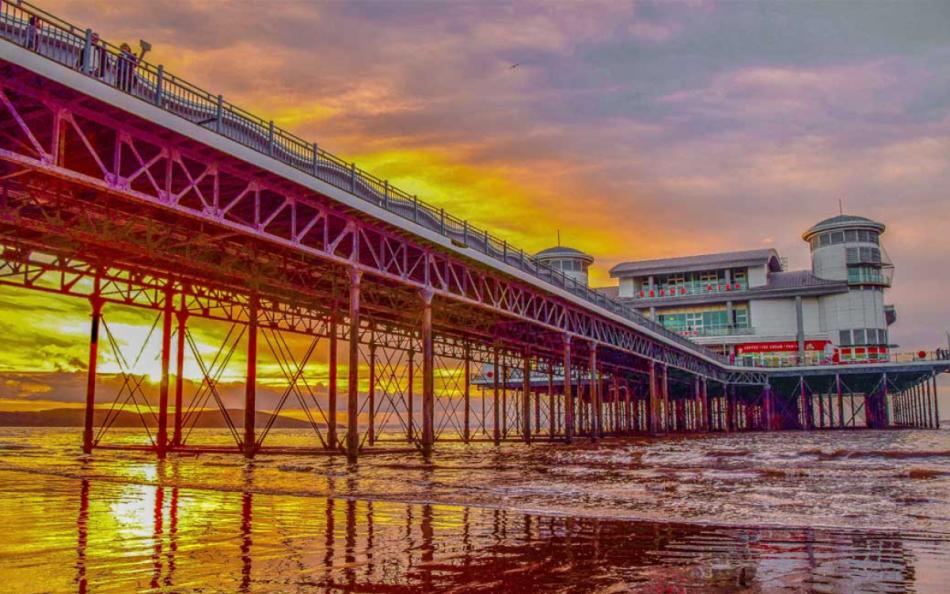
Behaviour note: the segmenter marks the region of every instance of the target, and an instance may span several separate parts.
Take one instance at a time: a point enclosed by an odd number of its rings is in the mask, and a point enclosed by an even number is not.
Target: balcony
[[[891,287],[891,276],[878,268],[860,266],[858,267],[848,267],[848,283],[854,285],[876,285],[886,287]]]
[[[666,299],[699,295],[732,292],[738,292],[748,290],[748,285],[746,281],[735,281],[728,283],[722,281],[712,282],[697,281],[671,285],[659,286],[652,289],[641,289],[635,293],[634,298],[639,299]]]
[[[682,336],[689,338],[719,337],[738,336],[745,336],[754,335],[755,331],[754,327],[748,326],[721,326],[719,327],[706,327],[677,330],[670,328]]]

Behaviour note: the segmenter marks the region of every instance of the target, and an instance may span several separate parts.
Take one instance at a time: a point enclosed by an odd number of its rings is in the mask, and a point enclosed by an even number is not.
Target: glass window
[[[851,346],[851,330],[839,330],[839,346]]]
[[[830,235],[826,233],[821,235],[820,236],[820,246],[823,247],[830,245]]]
[[[733,309],[734,324],[736,327],[740,327],[744,328],[749,326],[749,314],[748,310],[743,308],[743,309]]]
[[[859,232],[856,230],[847,230],[845,233],[847,242],[855,242],[859,241]]]
[[[846,259],[847,263],[857,263],[859,256],[859,248],[854,248],[850,247],[846,249]]]
[[[836,231],[831,233],[831,244],[839,244],[844,242],[844,233],[841,231]]]
[[[875,245],[879,245],[879,235],[875,232],[869,232],[869,241]]]
[[[866,335],[864,329],[857,329],[853,331],[854,339],[854,345],[866,345]]]
[[[868,242],[870,241],[869,236],[869,232],[866,230],[859,230],[858,233],[858,240],[862,242]]]

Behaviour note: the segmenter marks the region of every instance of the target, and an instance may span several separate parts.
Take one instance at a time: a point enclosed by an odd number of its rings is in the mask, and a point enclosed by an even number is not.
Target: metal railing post
[[[275,128],[273,120],[269,121],[268,136],[268,155],[273,156],[274,150],[274,138]]]
[[[223,115],[223,96],[219,94],[217,97],[216,108],[216,132],[221,133],[223,126],[222,127]]]
[[[355,162],[351,163],[350,172],[350,189],[351,193],[356,193],[356,166]]]
[[[317,143],[313,143],[312,146],[313,155],[312,160],[312,168],[314,176],[319,177],[319,165],[318,161],[319,153],[319,148]]]
[[[160,64],[157,68],[155,102],[157,106],[161,107],[163,98],[164,86],[164,66]]]
[[[82,52],[83,57],[82,62],[83,67],[82,70],[84,74],[89,74],[93,71],[91,61],[92,63],[92,37],[93,31],[89,28],[85,29],[84,44]]]
[[[389,181],[385,179],[384,184],[384,196],[383,205],[385,209],[389,210],[389,198],[390,190]]]
[[[440,233],[445,236],[445,209],[441,207],[440,212]]]
[[[415,222],[418,222],[418,200],[417,195],[413,195],[413,219],[411,219]]]

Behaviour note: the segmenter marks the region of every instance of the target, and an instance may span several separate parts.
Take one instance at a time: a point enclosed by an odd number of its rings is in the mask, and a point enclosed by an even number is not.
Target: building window
[[[830,238],[829,234],[825,233],[826,234],[821,234],[819,238],[820,240],[820,245],[821,247],[825,247],[830,245]]]
[[[850,243],[859,241],[859,232],[856,230],[848,230],[845,232],[846,242]]]
[[[844,242],[844,233],[841,231],[836,231],[831,233],[831,244],[840,244]]]
[[[852,342],[851,341],[851,330],[839,330],[839,346],[851,346]]]
[[[854,345],[863,345],[867,344],[866,339],[866,334],[864,329],[857,329],[853,331],[854,339]]]

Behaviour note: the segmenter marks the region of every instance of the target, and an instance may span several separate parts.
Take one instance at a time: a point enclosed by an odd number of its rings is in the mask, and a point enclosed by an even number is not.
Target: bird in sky
[[[520,66],[520,63],[515,63],[511,65],[510,64],[509,69],[514,69]]]

